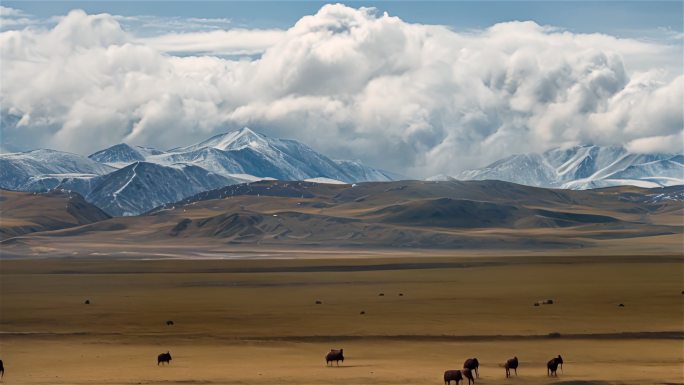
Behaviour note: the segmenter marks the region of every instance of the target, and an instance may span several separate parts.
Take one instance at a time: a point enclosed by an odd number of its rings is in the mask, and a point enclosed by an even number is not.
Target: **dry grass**
[[[482,363],[480,384],[609,383],[682,383],[682,346],[682,258],[606,258],[601,262],[591,262],[592,258],[404,258],[398,259],[332,259],[228,261],[79,261],[57,260],[2,261],[0,281],[0,356],[6,364],[6,384],[125,384],[146,383],[287,384],[441,384],[442,370],[458,368],[467,357],[477,356]],[[342,368],[325,368],[322,355],[331,347],[345,347],[347,360]],[[565,371],[556,379],[546,378],[545,361],[559,353],[566,359]],[[505,380],[499,364],[515,354],[522,360],[518,378]],[[156,367],[156,355],[170,349],[174,359],[169,367]],[[536,300],[554,298],[555,305],[532,306]],[[540,337],[552,332],[562,333],[559,339]],[[164,325],[170,318],[176,325]]]

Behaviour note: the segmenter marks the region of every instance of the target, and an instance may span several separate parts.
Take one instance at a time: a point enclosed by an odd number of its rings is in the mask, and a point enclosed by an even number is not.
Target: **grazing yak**
[[[473,370],[474,371],[477,378],[479,378],[479,370],[478,372],[479,365],[479,361],[475,358],[469,358],[464,362],[463,367],[465,369]]]
[[[332,367],[332,363],[334,360],[337,364],[338,367],[339,365],[339,361],[345,362],[344,361],[343,349],[332,349],[327,353],[325,357],[326,363],[326,367],[329,363]]]
[[[4,367],[3,362],[4,361],[0,360],[0,377],[1,379],[4,375]]]
[[[472,384],[475,384],[475,379],[473,376],[473,372],[471,369],[467,369],[467,368],[462,370],[462,373],[465,378],[468,379],[468,384],[470,385],[472,381]]]
[[[557,376],[557,369],[560,364],[561,369],[562,371],[563,364],[563,360],[562,358],[559,354],[558,357],[556,357],[547,362],[547,375],[550,376]]]
[[[459,385],[459,383],[463,378],[462,374],[460,370],[448,370],[444,372],[444,379],[445,385],[450,385],[450,381],[455,381],[457,385]]]
[[[170,364],[170,362],[172,359],[170,352],[167,351],[166,353],[162,353],[158,355],[158,365],[161,363],[165,363]]]
[[[510,377],[510,370],[513,369],[515,373],[516,377],[517,375],[517,368],[519,364],[517,356],[513,357],[515,358],[508,359],[504,365],[504,366],[506,373],[506,378]]]

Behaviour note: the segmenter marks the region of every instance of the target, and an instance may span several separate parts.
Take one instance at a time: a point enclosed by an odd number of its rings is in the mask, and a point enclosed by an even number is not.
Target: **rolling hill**
[[[162,205],[140,216],[113,218],[73,228],[15,238],[3,252],[21,255],[48,245],[59,252],[81,247],[80,251],[111,248],[124,250],[128,253],[166,253],[173,255],[180,250],[192,254],[216,253],[216,249],[309,248],[373,248],[396,249],[408,248],[466,250],[568,250],[584,248],[625,247],[637,239],[641,248],[648,247],[657,240],[653,250],[680,252],[683,226],[681,217],[684,212],[684,196],[681,186],[649,189],[628,186],[582,191],[545,189],[497,181],[441,182],[409,181],[379,183],[373,182],[350,185],[325,184],[297,181],[260,181],[247,184],[239,184],[199,193],[174,203]]]
[[[0,239],[5,239],[29,233],[62,229],[106,220],[112,218],[97,207],[85,201],[79,194],[60,191],[55,191],[47,193],[35,193],[17,192],[0,189]]]

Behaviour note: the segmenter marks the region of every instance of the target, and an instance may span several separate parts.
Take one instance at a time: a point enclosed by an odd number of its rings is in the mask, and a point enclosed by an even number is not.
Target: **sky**
[[[580,144],[618,145],[635,152],[684,152],[684,43],[682,2],[603,1],[355,2],[340,3],[275,1],[265,2],[98,1],[84,2],[42,1],[1,1],[0,8],[0,148],[9,151],[46,147],[85,155],[121,142],[165,149],[197,142],[215,134],[246,126],[270,136],[299,140],[334,159],[352,159],[412,177],[427,177],[482,166],[509,155]]]

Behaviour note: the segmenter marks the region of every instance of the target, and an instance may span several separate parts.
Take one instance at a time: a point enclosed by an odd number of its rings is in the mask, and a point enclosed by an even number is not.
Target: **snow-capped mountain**
[[[85,196],[87,200],[114,216],[136,215],[166,203],[175,202],[187,197],[205,191],[240,182],[236,180],[224,177],[193,165],[180,165],[172,167],[146,162],[136,162],[102,177],[95,188]]]
[[[131,146],[125,143],[121,143],[95,153],[88,156],[92,160],[114,166],[125,166],[134,162],[145,161],[147,157],[163,154],[165,152],[151,148],[139,146]]]
[[[145,157],[128,144],[121,143],[95,153],[90,155],[89,158],[97,162],[116,165],[119,164],[128,164],[145,160]]]
[[[196,144],[164,151],[146,147],[118,144],[85,157],[79,155],[49,150],[38,150],[19,153],[0,154],[0,188],[23,191],[44,191],[54,189],[76,191],[111,215],[137,215],[162,204],[174,202],[199,192],[234,184],[265,179],[300,180],[312,180],[324,183],[352,183],[364,181],[388,181],[393,179],[393,174],[369,167],[357,162],[332,160],[298,141],[266,137],[247,128],[243,128],[213,137]]]
[[[164,165],[191,164],[223,176],[248,180],[271,178],[283,180],[302,180],[314,178],[326,178],[351,183],[365,181],[388,181],[393,179],[390,173],[369,167],[357,162],[345,161],[334,161],[298,141],[267,137],[248,128],[244,128],[215,136],[196,144],[169,150],[165,152],[147,148],[143,152],[140,147],[132,147],[125,144],[119,144],[91,155],[91,159],[115,166],[141,161]]]
[[[115,171],[116,168],[97,162],[76,154],[51,150],[41,149],[31,151],[16,153],[0,154],[0,188],[22,191],[42,191],[54,188],[65,178],[86,180]]]
[[[526,154],[514,155],[495,162],[484,168],[464,171],[449,177],[441,176],[430,178],[434,180],[449,178],[460,180],[499,180],[532,186],[571,189],[584,189],[624,185],[633,185],[643,187],[658,187],[684,184],[684,156],[673,154],[641,154],[629,153],[624,147],[603,147],[591,145],[584,145],[567,148],[558,148],[547,151],[542,154]]]

